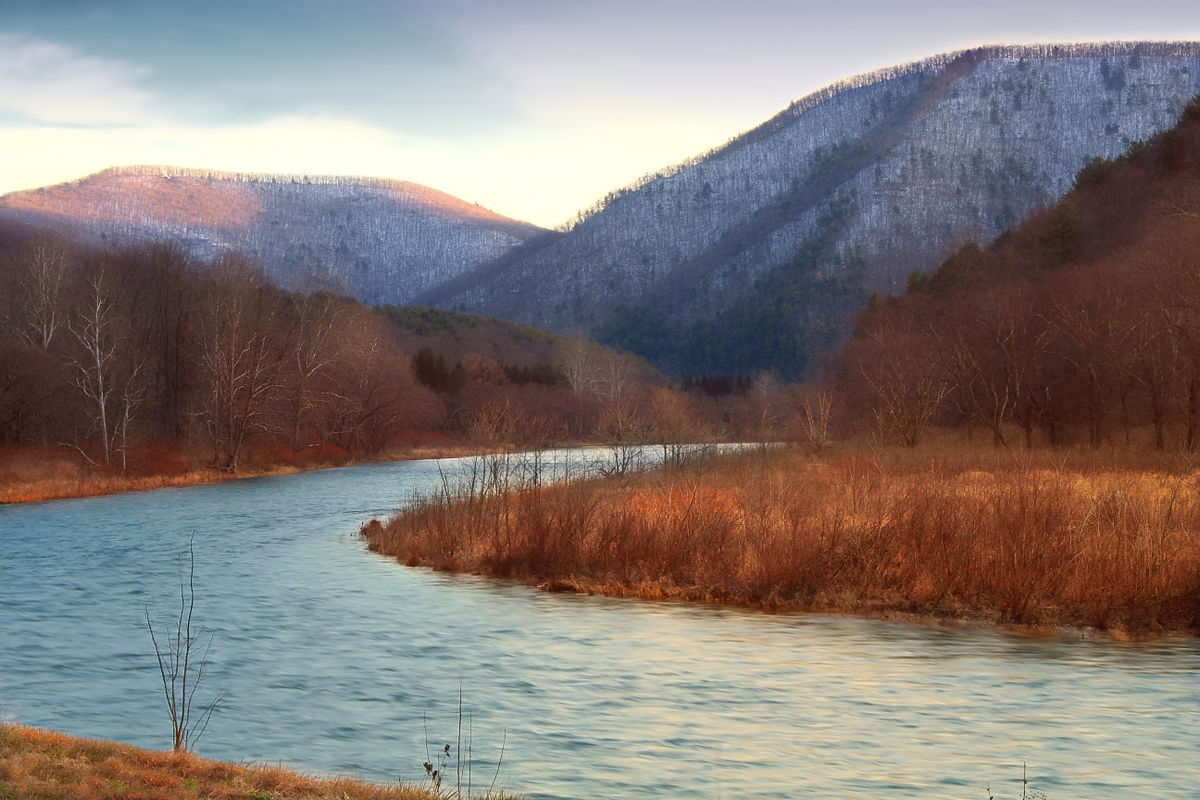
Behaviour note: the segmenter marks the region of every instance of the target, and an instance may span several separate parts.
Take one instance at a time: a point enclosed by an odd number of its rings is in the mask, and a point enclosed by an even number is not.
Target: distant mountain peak
[[[181,179],[198,183],[240,185],[321,186],[373,190],[387,193],[399,202],[419,205],[459,219],[513,227],[526,232],[540,230],[537,226],[509,218],[484,207],[422,184],[396,179],[360,176],[320,175],[297,173],[259,173],[160,165],[141,164],[110,167],[69,182],[0,196],[0,204],[10,200],[17,201],[29,192],[44,195],[55,190],[108,184],[139,179],[171,181]]]
[[[0,196],[0,215],[71,232],[86,239],[117,241],[172,239],[193,253],[205,257],[225,249],[239,249],[261,262],[271,277],[285,286],[313,273],[328,276],[339,288],[369,303],[404,303],[423,290],[443,282],[543,232],[539,227],[503,216],[430,187],[406,181],[368,177],[261,174],[155,165],[112,167],[74,181]]]

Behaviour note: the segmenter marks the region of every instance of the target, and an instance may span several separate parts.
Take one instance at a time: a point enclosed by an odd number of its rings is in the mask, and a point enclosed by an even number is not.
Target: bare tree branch
[[[145,622],[150,635],[159,670],[162,688],[171,723],[174,751],[188,751],[206,730],[213,713],[223,698],[219,694],[201,711],[200,716],[193,720],[197,692],[207,667],[212,635],[204,643],[202,652],[197,653],[197,644],[205,632],[202,628],[193,635],[193,618],[195,603],[195,563],[194,538],[189,541],[186,581],[182,573],[180,579],[180,605],[174,621],[174,630],[161,645],[152,621],[149,608],[145,608]]]

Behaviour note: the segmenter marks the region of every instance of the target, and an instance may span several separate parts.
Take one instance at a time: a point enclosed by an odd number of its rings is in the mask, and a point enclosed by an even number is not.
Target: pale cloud
[[[371,175],[419,182],[515,217],[552,226],[632,180],[712,147],[766,120],[797,97],[855,73],[984,42],[1197,36],[1200,14],[1194,0],[1147,0],[1135,7],[1112,0],[1069,0],[1049,10],[1034,0],[1013,0],[1005,14],[951,0],[931,0],[913,7],[869,0],[851,16],[842,6],[759,0],[732,4],[706,0],[512,0],[349,0],[341,5],[223,0],[203,6],[126,0],[91,5],[89,15],[64,14],[58,3],[0,0],[8,33],[0,32],[0,193],[70,180],[110,166],[151,163],[253,172]]]
[[[69,181],[114,165],[155,164],[249,172],[354,175],[395,178],[424,184],[502,213],[549,227],[561,223],[615,188],[676,160],[719,143],[744,127],[728,115],[694,113],[630,98],[614,113],[616,101],[564,103],[559,96],[526,108],[534,124],[503,132],[487,131],[445,139],[407,134],[391,128],[333,116],[283,115],[256,122],[184,122],[166,111],[187,98],[166,98],[144,88],[151,70],[135,64],[97,57],[58,43],[0,33],[0,193]]]
[[[402,135],[381,127],[329,117],[287,116],[252,124],[186,125],[157,120],[122,129],[0,125],[0,193],[75,179],[114,165],[157,164],[235,171],[317,175],[322,174],[387,177],[421,183],[511,216],[547,226],[559,224],[612,189],[722,139],[685,120],[663,118],[635,123],[591,118],[579,129],[553,124],[534,136],[496,137],[469,147]]]
[[[65,124],[84,126],[126,125],[147,121],[151,116],[152,96],[138,85],[150,72],[145,68],[119,61],[92,56],[58,43],[9,34],[0,34],[0,114],[36,125]]]
[[[330,116],[284,115],[257,122],[192,124],[170,117],[161,98],[139,86],[150,71],[136,65],[98,58],[56,43],[0,33],[0,193],[69,181],[115,165],[156,164],[247,172],[388,177],[425,184],[510,216],[550,227],[562,222],[617,186],[720,141],[737,130],[729,120],[706,118],[660,107],[625,108],[622,113],[583,104],[548,104],[534,112],[538,124],[516,131],[445,140],[410,135],[382,126]]]

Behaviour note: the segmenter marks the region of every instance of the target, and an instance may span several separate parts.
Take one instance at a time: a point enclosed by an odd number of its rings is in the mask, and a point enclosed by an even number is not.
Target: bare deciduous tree
[[[881,440],[896,442],[908,447],[915,446],[947,393],[949,386],[932,371],[932,358],[926,342],[915,336],[884,330],[871,335],[877,351],[876,357],[859,366],[860,373],[868,386],[875,433]]]
[[[46,237],[39,237],[30,243],[23,254],[18,259],[18,286],[23,304],[26,322],[22,335],[27,342],[45,349],[49,347],[56,333],[66,323],[61,295],[70,261],[69,253],[63,241]]]
[[[298,449],[302,419],[315,407],[313,386],[340,356],[340,342],[336,334],[343,311],[334,297],[327,292],[299,293],[294,299],[295,315],[289,366],[291,371],[290,438],[292,450]]]
[[[403,419],[407,400],[416,390],[409,359],[399,352],[372,320],[362,317],[347,328],[344,342],[338,346],[339,358],[336,368],[331,371],[321,398],[325,435],[348,451],[379,452],[386,446],[389,436],[399,428]]]
[[[1078,379],[1090,444],[1097,446],[1107,437],[1108,403],[1124,370],[1125,338],[1131,333],[1125,321],[1129,316],[1129,300],[1122,290],[1094,283],[1074,288],[1072,294],[1056,298],[1048,303],[1047,320],[1060,337],[1055,354],[1069,365]]]
[[[666,387],[659,387],[652,393],[650,401],[650,412],[653,429],[653,435],[661,447],[663,462],[678,466],[684,462],[688,454],[688,445],[693,444],[705,436],[698,419],[698,414],[688,401],[687,396]]]
[[[949,390],[947,394],[958,413],[969,420],[982,423],[991,431],[994,445],[1007,446],[1003,427],[1014,419],[1022,423],[1027,446],[1033,433],[1030,400],[1037,360],[1046,343],[1048,323],[1036,313],[1032,294],[1024,286],[1017,286],[980,301],[963,302],[928,326],[931,338],[935,344],[937,364]]]
[[[775,375],[769,372],[765,372],[758,375],[754,380],[747,395],[750,414],[751,434],[760,447],[765,449],[768,444],[778,440],[781,399],[780,395],[781,389],[780,384]]]
[[[600,349],[593,343],[578,336],[569,340],[564,348],[562,369],[568,386],[577,396],[597,391],[599,382],[599,357]]]
[[[98,270],[88,281],[82,309],[75,321],[68,323],[69,329],[82,349],[82,356],[72,361],[77,373],[75,383],[90,403],[101,445],[102,460],[105,465],[111,464],[114,443],[121,456],[122,469],[127,467],[129,426],[144,395],[144,387],[139,378],[143,361],[132,362],[124,332],[120,328],[111,280],[103,270]]]
[[[173,750],[177,752],[186,751],[202,736],[222,698],[218,695],[204,707],[196,708],[196,696],[207,666],[212,637],[203,642],[204,628],[193,631],[193,616],[195,605],[195,566],[194,541],[189,541],[186,580],[181,571],[178,612],[174,619],[174,625],[160,645],[148,607],[145,611],[145,622],[150,635],[160,673],[163,691],[172,728]]]
[[[279,367],[283,352],[276,328],[277,310],[263,277],[240,256],[225,256],[214,268],[213,281],[201,313],[200,367],[209,387],[203,402],[202,415],[214,448],[214,466],[231,472],[237,469],[243,446],[252,430],[263,428],[271,396],[279,386]]]
[[[603,402],[603,409],[601,417],[601,430],[615,442],[625,442],[636,435],[640,420],[634,394],[633,365],[629,356],[605,350],[598,359],[596,384],[597,391]]]
[[[820,453],[828,447],[832,440],[832,398],[830,392],[821,386],[803,391],[799,399],[801,439],[811,452]]]

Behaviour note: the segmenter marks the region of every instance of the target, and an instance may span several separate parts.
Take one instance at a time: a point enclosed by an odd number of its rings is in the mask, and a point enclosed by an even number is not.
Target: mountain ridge
[[[1066,192],[1074,173],[1091,157],[1117,155],[1129,145],[1173,124],[1185,102],[1200,89],[1200,42],[1105,42],[1073,45],[993,45],[948,53],[846,79],[798,100],[764,123],[705,153],[645,176],[582,212],[553,239],[507,253],[421,295],[420,302],[511,318],[554,330],[589,329],[607,343],[624,346],[676,373],[772,368],[789,375],[802,372],[848,333],[848,321],[870,292],[897,290],[911,271],[928,268],[965,239],[990,240],[1018,217]],[[753,343],[712,342],[713,326],[752,339],[762,306],[786,304],[772,322],[788,327],[786,348],[739,363]],[[843,232],[829,242],[817,226],[834,215]],[[824,314],[821,283],[835,285],[833,306]],[[730,305],[746,306],[738,319],[730,319]]]
[[[849,321],[871,293],[898,291],[910,273],[929,269],[966,240],[989,241],[1022,216],[1066,193],[1077,170],[1093,157],[1111,158],[1174,123],[1185,102],[1200,91],[1200,41],[979,46],[851,76],[799,98],[759,126],[615,190],[553,231],[514,221],[420,184],[369,177],[276,175],[150,166],[114,168],[65,184],[0,197],[0,215],[39,223],[54,222],[100,237],[177,238],[194,254],[210,258],[219,248],[236,247],[265,265],[269,276],[286,287],[316,281],[375,304],[416,303],[500,317],[562,333],[584,331],[680,375],[770,369],[787,378],[808,372],[849,333]],[[109,200],[88,189],[128,183]],[[71,201],[91,223],[71,222]],[[73,194],[66,208],[56,207],[56,193]]]
[[[662,168],[646,173],[578,212],[572,219],[554,229],[568,231],[615,196],[638,189],[655,180],[668,177],[710,158],[720,156],[751,143],[781,128],[801,114],[840,94],[884,81],[917,73],[923,70],[944,68],[955,62],[978,60],[984,58],[1029,58],[1039,54],[1046,58],[1081,57],[1106,57],[1116,55],[1144,55],[1200,58],[1200,41],[1185,40],[1167,41],[1112,40],[1099,42],[1014,44],[995,43],[949,51],[924,58],[862,72],[835,81],[798,98],[764,122],[729,138],[726,142],[707,149]]]
[[[314,281],[348,291],[368,303],[406,303],[417,292],[541,233],[541,227],[509,218],[422,184],[382,178],[251,173],[154,165],[112,167],[78,179],[46,187],[10,193],[0,197],[0,215],[56,229],[94,240],[174,239],[194,255],[207,258],[227,249],[241,250],[262,263],[267,274],[282,285],[302,285]]]

